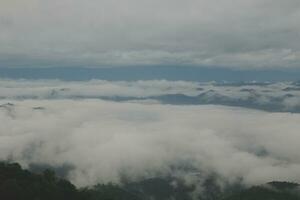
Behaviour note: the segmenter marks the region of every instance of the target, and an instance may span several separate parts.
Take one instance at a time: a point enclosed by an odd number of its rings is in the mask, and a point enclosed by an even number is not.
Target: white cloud
[[[155,80],[145,81],[136,81],[132,82],[128,81],[116,81],[94,80],[82,82],[78,81],[71,82],[55,80],[37,80],[33,81],[29,80],[10,80],[0,79],[1,86],[0,87],[0,97],[9,99],[22,98],[22,97],[47,99],[48,98],[71,98],[80,97],[84,98],[95,97],[111,97],[115,96],[128,97],[146,97],[167,94],[177,94],[177,93],[189,95],[194,95],[198,94],[197,88],[199,87],[199,83],[194,82],[178,81]]]
[[[273,111],[279,111],[300,112],[300,87],[290,82],[283,82],[264,84],[254,83],[235,85],[230,85],[230,83],[219,84],[212,82],[199,82],[177,81],[156,80],[142,81],[106,81],[102,80],[80,81],[39,80],[18,80],[0,79],[0,99],[6,100],[39,99],[87,99],[91,98],[98,99],[107,99],[119,101],[136,101],[148,103],[187,104],[215,104],[237,106]]]
[[[230,181],[242,177],[246,184],[256,184],[274,180],[300,181],[300,166],[299,145],[300,137],[298,133],[300,114],[280,113],[271,113],[238,108],[234,108],[218,106],[178,106],[154,104],[120,103],[97,100],[26,100],[24,101],[11,101],[16,105],[7,105],[10,109],[0,108],[0,159],[10,159],[21,162],[25,166],[30,163],[41,163],[56,166],[67,164],[75,166],[68,177],[78,185],[88,185],[98,182],[119,181],[121,175],[126,175],[132,179],[149,177],[159,174],[170,174],[175,167],[185,165],[200,171],[204,176],[211,172],[217,173],[222,177]],[[38,106],[46,109],[31,109]]]

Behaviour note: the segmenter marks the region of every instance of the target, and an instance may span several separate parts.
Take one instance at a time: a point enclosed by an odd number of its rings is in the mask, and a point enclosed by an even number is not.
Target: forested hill
[[[167,180],[157,178],[134,183],[128,183],[122,186],[112,185],[113,184],[99,185],[89,188],[76,188],[73,184],[66,180],[57,177],[54,172],[50,170],[46,170],[42,173],[38,174],[22,169],[18,163],[8,163],[0,162],[0,199],[3,200],[150,200],[166,200],[170,199],[177,200],[192,200],[190,193],[192,188],[190,188],[183,186],[175,188],[171,186]],[[201,200],[300,200],[299,185],[295,183],[281,182],[273,182],[260,186],[254,186],[250,188],[241,189],[239,186],[235,191],[234,189],[229,192],[223,192],[209,190],[210,194],[206,194],[195,198]],[[212,193],[218,193],[218,195],[212,195]]]

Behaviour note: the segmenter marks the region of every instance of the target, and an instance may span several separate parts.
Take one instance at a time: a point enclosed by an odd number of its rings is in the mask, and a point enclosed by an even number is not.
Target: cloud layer
[[[0,99],[7,100],[8,103],[11,100],[41,99],[100,99],[118,101],[127,101],[149,103],[157,103],[181,105],[189,105],[210,104],[236,106],[270,111],[293,112],[300,112],[300,86],[298,82],[257,83],[259,82],[239,83],[191,82],[185,81],[171,81],[161,80],[139,81],[111,81],[95,80],[80,82],[73,82],[53,80],[37,80],[33,81],[27,80],[12,80],[0,79]]]
[[[298,68],[300,63],[300,47],[298,41],[299,36],[300,4],[298,0],[248,0],[244,1],[228,0],[189,0],[185,1],[173,0],[154,0],[150,2],[145,0],[125,0],[121,2],[113,0],[88,1],[72,0],[29,0],[25,2],[13,0],[2,0],[0,4],[0,67],[84,66],[103,67],[136,65],[140,66],[153,65],[179,65],[212,66],[242,68],[257,68],[261,69],[272,68]]]
[[[103,182],[118,182],[124,176],[132,180],[160,175],[180,174],[187,177],[194,173],[204,177],[213,173],[230,182],[242,179],[245,184],[257,184],[275,180],[300,181],[299,132],[300,127],[299,123],[300,115],[288,113],[270,113],[246,109],[217,106],[184,106],[111,102],[99,100],[26,100],[24,101],[13,101],[0,109],[0,159],[6,159],[21,162],[25,167],[33,163],[48,165],[56,167],[68,165],[73,167],[67,177],[79,185],[88,185]]]

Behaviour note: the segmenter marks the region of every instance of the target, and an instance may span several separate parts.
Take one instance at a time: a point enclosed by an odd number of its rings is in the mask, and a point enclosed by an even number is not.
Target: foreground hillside
[[[234,186],[237,187],[221,193],[218,188],[211,183],[207,183],[204,192],[200,196],[196,196],[191,195],[192,187],[180,185],[175,188],[170,184],[171,180],[159,178],[145,180],[140,182],[131,183],[127,183],[121,186],[111,185],[113,184],[103,185],[97,185],[91,188],[85,188],[77,189],[73,184],[66,180],[59,178],[50,170],[46,170],[42,173],[36,174],[21,168],[19,164],[14,163],[10,164],[6,163],[0,163],[0,199],[9,200],[82,200],[146,200],[150,199],[159,200],[175,199],[182,200],[198,199],[207,200],[300,200],[300,188],[298,184],[285,182],[273,182],[260,186],[254,186],[250,188],[243,188],[239,186]]]

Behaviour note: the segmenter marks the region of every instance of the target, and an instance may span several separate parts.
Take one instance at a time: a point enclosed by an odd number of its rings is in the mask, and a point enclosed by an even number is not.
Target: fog
[[[109,81],[101,80],[79,81],[43,80],[22,80],[0,79],[0,99],[9,100],[42,99],[100,99],[118,101],[132,101],[130,102],[142,101],[145,103],[157,103],[183,105],[213,104],[235,106],[271,111],[290,112],[300,112],[300,86],[298,82],[280,82],[270,83],[250,82],[246,83],[210,82],[170,81],[165,80],[131,81]]]
[[[296,181],[300,182],[300,163],[299,146],[300,114],[295,114],[257,111],[248,109],[208,105],[194,105],[194,106],[115,102],[88,99],[74,100],[62,99],[64,100],[11,100],[8,105],[6,100],[1,100],[0,115],[0,159],[20,162],[25,168],[32,164],[41,164],[56,167],[65,165],[72,166],[67,177],[77,185],[82,186],[111,182],[118,183],[125,177],[130,180],[137,180],[157,176],[180,175],[187,179],[192,174],[197,174],[203,178],[213,173],[218,175],[220,179],[232,182],[239,180],[246,184],[257,184],[275,180]]]

